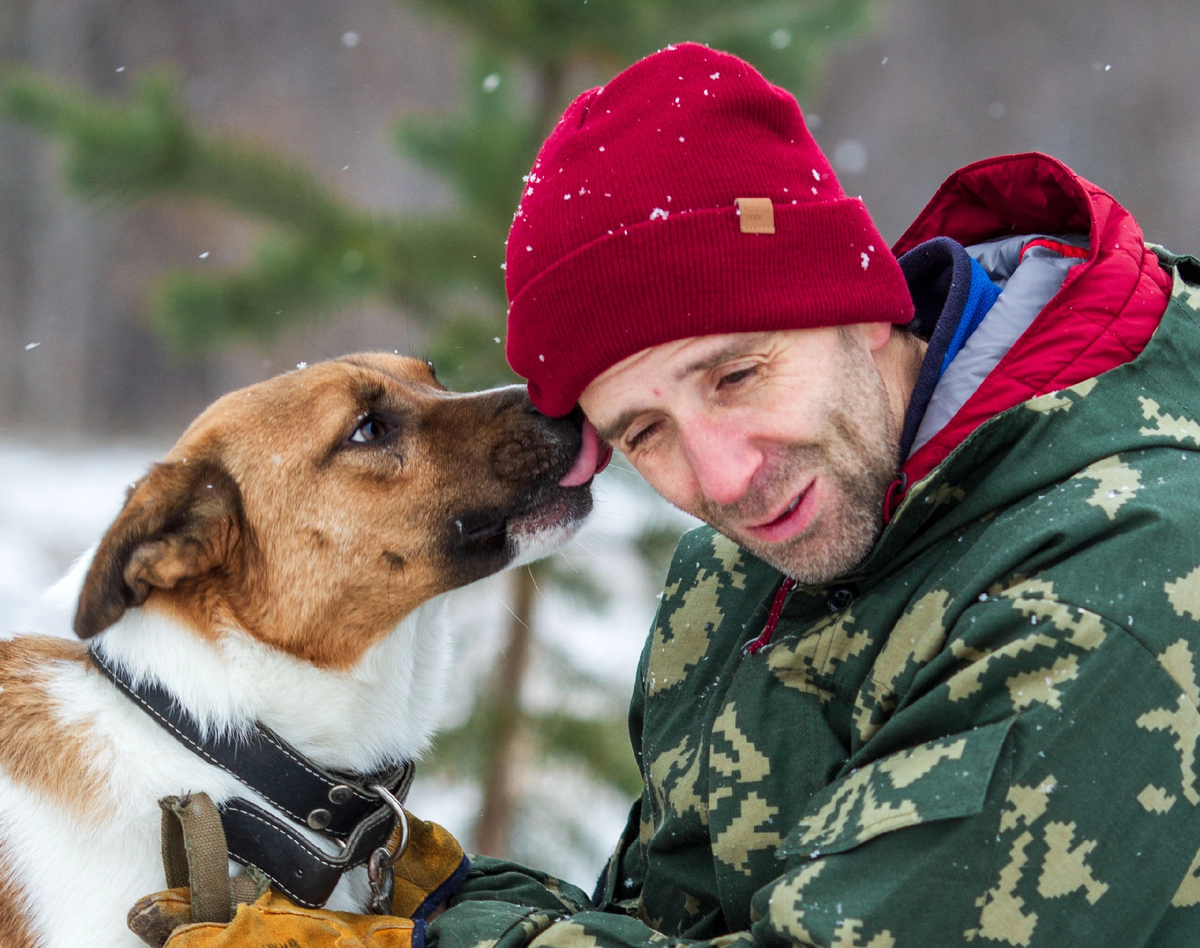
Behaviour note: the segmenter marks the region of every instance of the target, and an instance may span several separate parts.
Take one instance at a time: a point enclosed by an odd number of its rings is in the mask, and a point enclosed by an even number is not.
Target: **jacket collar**
[[[899,257],[929,239],[945,235],[966,246],[1021,233],[1088,233],[1090,250],[1086,262],[1071,269],[1063,286],[949,423],[905,462],[903,469],[909,487],[921,481],[983,422],[1028,399],[1069,387],[1134,359],[1143,350],[1157,326],[1170,296],[1171,278],[1145,244],[1136,220],[1117,201],[1052,157],[1037,152],[988,159],[963,168],[950,176],[892,250]]]
[[[1178,267],[1171,275],[1177,286],[1161,318],[1161,327],[1138,357],[1080,383],[1024,401],[986,420],[960,443],[938,467],[908,489],[867,560],[837,582],[871,585],[955,531],[1035,494],[1049,490],[1098,461],[1116,454],[1162,446],[1193,452],[1200,450],[1191,440],[1181,442],[1175,430],[1152,419],[1152,409],[1174,416],[1200,417],[1200,398],[1195,393],[1196,365],[1200,365],[1200,305],[1191,301],[1200,299],[1200,266],[1190,258],[1174,257],[1157,248],[1166,266]],[[1114,423],[1114,411],[1127,414],[1128,423]],[[1167,408],[1147,401],[1147,387]],[[1181,271],[1197,282],[1190,287],[1182,282]]]

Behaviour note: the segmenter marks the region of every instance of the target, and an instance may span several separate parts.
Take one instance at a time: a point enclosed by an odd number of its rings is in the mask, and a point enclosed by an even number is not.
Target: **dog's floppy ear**
[[[115,623],[128,608],[142,604],[154,588],[167,589],[230,564],[239,546],[247,539],[240,492],[232,477],[217,463],[197,458],[186,461],[156,464],[151,471],[131,488],[125,505],[99,545],[84,582],[74,622],[75,633],[82,639],[90,638]]]

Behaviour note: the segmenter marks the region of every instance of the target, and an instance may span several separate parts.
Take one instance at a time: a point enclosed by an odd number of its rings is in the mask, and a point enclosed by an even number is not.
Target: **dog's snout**
[[[544,414],[533,405],[524,386],[515,385],[459,398],[446,404],[446,410],[458,413],[455,423],[470,439],[459,443],[459,450],[472,451],[477,446],[487,452],[480,458],[489,474],[498,482],[526,490],[557,485],[578,457],[583,443],[584,414],[578,409],[563,417],[553,418]]]
[[[534,430],[525,430],[512,433],[498,442],[492,450],[491,463],[493,474],[502,481],[532,480],[537,481],[548,479],[555,467],[555,446],[544,434]]]
[[[530,402],[525,388],[507,391],[521,410],[515,413],[505,412],[506,421],[492,449],[490,457],[492,472],[499,480],[507,482],[526,481],[538,482],[557,481],[570,466],[580,450],[583,419],[582,412],[577,410],[565,417],[553,418],[542,413]]]

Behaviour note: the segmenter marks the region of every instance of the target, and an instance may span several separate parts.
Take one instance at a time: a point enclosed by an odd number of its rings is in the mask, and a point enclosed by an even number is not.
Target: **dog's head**
[[[130,606],[172,611],[208,637],[234,626],[275,647],[324,667],[347,667],[415,607],[439,594],[551,550],[571,536],[591,509],[590,484],[559,486],[582,452],[579,420],[547,418],[533,409],[522,386],[463,395],[444,390],[424,361],[369,353],[303,368],[225,396],[200,415],[162,462],[131,487],[125,506],[100,543],[85,580],[75,620],[76,634],[87,639],[115,623]]]

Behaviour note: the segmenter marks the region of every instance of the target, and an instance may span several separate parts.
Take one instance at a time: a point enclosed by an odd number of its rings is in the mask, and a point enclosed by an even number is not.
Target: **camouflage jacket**
[[[641,666],[629,724],[646,785],[594,897],[513,864],[481,858],[449,909],[429,930],[437,948],[632,948],[662,943],[749,947],[916,948],[966,943],[1023,946],[1175,946],[1200,944],[1200,712],[1200,265],[1166,256],[1175,288],[1160,326],[1138,358],[1065,389],[1028,400],[986,421],[909,491],[868,560],[836,586],[793,590],[768,648],[746,655],[742,647],[760,632],[782,576],[709,528],[692,531],[679,546]]]

